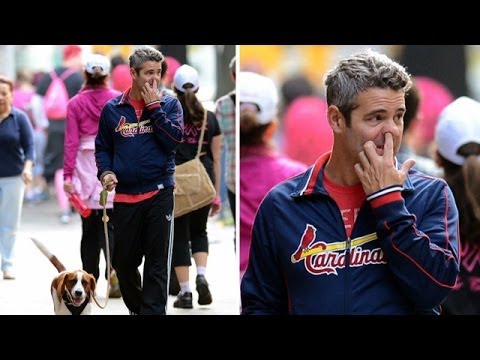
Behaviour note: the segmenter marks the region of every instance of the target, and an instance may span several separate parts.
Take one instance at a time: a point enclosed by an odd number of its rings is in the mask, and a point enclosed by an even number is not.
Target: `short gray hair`
[[[328,106],[333,105],[337,106],[349,125],[351,113],[358,105],[356,100],[359,93],[375,87],[386,89],[387,88],[397,91],[402,91],[405,93],[409,90],[412,84],[410,75],[403,66],[383,54],[368,49],[368,50],[355,54],[342,60],[331,70],[325,75],[326,97]]]
[[[129,57],[129,64],[130,68],[134,68],[138,73],[144,63],[148,61],[163,62],[164,58],[163,54],[158,50],[150,46],[141,46],[136,48],[133,52]]]

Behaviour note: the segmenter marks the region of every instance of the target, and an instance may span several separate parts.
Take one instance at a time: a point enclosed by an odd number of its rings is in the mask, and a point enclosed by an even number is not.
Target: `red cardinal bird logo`
[[[310,246],[314,241],[316,237],[316,228],[311,225],[312,224],[307,224],[304,232],[301,239],[300,244],[296,251],[295,252],[291,257],[291,261],[294,263],[300,261],[302,258],[302,253],[307,252],[305,251],[309,250]]]

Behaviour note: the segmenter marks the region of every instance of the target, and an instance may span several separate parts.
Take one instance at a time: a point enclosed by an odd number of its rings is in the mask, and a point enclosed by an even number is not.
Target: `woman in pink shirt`
[[[95,149],[95,137],[98,131],[99,118],[104,105],[111,99],[121,94],[121,93],[108,87],[108,79],[110,67],[110,60],[102,55],[92,54],[86,57],[84,74],[86,81],[78,94],[71,99],[68,105],[64,149],[64,189],[67,194],[77,193],[84,203],[93,210],[90,215],[82,220],[81,256],[83,269],[92,274],[97,281],[99,277],[99,269],[100,249],[102,248],[106,258],[105,238],[102,217],[102,208],[99,203],[100,194],[102,187],[97,177],[97,170],[94,153]],[[110,280],[112,285],[110,292],[110,297],[121,297],[115,273]],[[113,252],[113,222],[108,221],[108,231],[110,258]],[[112,214],[114,191],[108,193],[107,208],[107,215],[111,218]]]
[[[252,226],[257,209],[267,192],[275,185],[293,176],[302,172],[306,169],[306,165],[296,162],[277,153],[270,143],[277,126],[278,94],[275,85],[271,79],[252,72],[240,72],[237,81],[237,88],[240,104],[240,245],[240,278],[244,274],[248,260]]]

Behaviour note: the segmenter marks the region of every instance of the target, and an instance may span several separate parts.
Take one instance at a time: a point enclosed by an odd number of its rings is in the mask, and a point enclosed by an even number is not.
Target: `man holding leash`
[[[113,266],[117,272],[123,299],[131,314],[154,315],[165,315],[168,295],[168,282],[172,247],[174,184],[175,155],[177,146],[183,140],[183,112],[179,101],[174,97],[157,90],[161,78],[163,54],[150,46],[143,46],[136,49],[129,57],[130,74],[132,78],[132,86],[119,96],[109,101],[104,107],[100,118],[99,131],[95,142],[98,177],[108,191],[116,190],[114,201],[114,222],[115,247],[113,257]],[[142,262],[144,256],[143,288],[138,268]]]

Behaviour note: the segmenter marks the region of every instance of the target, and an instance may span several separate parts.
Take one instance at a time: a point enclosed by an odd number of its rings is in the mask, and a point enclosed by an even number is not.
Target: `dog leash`
[[[100,198],[99,203],[102,207],[103,213],[102,220],[104,223],[104,231],[106,246],[107,271],[107,287],[105,304],[103,306],[99,304],[94,293],[92,296],[97,306],[103,309],[107,306],[109,298],[110,286],[111,269],[110,258],[109,241],[108,230],[108,223],[109,219],[106,208],[108,193],[104,184],[103,189],[100,194]]]

